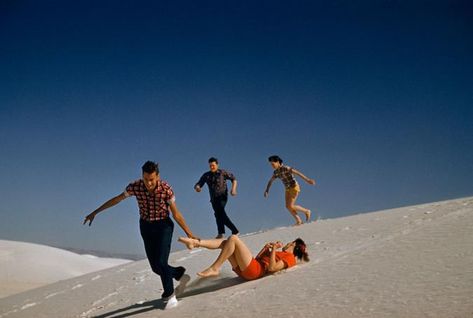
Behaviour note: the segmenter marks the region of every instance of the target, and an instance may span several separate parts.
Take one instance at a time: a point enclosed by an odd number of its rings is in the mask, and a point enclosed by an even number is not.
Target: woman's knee
[[[228,239],[228,241],[234,242],[238,242],[240,240],[238,236],[234,234],[232,234]]]

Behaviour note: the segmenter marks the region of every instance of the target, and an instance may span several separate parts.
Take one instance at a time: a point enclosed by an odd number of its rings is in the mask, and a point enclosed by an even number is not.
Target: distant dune
[[[136,318],[149,317],[315,317],[319,318],[336,317],[473,317],[473,197],[406,207],[335,219],[323,220],[296,227],[285,227],[242,237],[253,252],[257,252],[267,241],[278,240],[287,242],[301,236],[308,245],[311,261],[280,273],[249,282],[239,279],[226,264],[219,277],[199,280],[195,274],[210,264],[219,252],[200,249],[178,251],[170,255],[171,264],[185,266],[192,279],[185,291],[179,296],[179,307],[163,312],[164,303],[159,299],[162,291],[160,280],[150,269],[146,260],[129,263],[117,267],[59,282],[37,289],[0,299],[0,318],[45,317],[86,317],[107,318],[130,317]],[[17,263],[25,273],[36,266],[30,257]],[[73,260],[59,263],[65,272],[70,273],[78,266]],[[43,254],[42,259],[56,258],[51,254]]]
[[[114,266],[120,265],[129,262],[128,260],[107,258],[100,258],[90,255],[81,255],[64,250],[43,245],[5,240],[0,240],[0,298],[30,289],[49,284],[62,280],[68,279]]]

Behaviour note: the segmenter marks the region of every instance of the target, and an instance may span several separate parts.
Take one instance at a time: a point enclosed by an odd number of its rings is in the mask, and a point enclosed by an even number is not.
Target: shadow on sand
[[[178,299],[194,296],[200,294],[216,291],[240,284],[246,281],[238,277],[224,277],[226,278],[212,279],[204,279],[198,278],[188,284],[186,289],[182,294],[178,295]],[[165,304],[162,299],[156,299],[139,304],[135,304],[99,315],[91,317],[95,318],[123,318],[128,317],[157,309],[164,310]]]

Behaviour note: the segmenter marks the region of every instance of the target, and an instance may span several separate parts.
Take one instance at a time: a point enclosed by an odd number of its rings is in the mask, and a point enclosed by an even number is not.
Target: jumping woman
[[[270,164],[274,170],[273,175],[267,185],[264,195],[266,198],[269,194],[269,190],[274,180],[278,178],[283,182],[285,189],[285,202],[287,210],[289,211],[296,221],[295,225],[301,225],[303,222],[296,212],[301,212],[305,214],[306,222],[310,220],[311,214],[311,210],[295,204],[300,191],[300,187],[293,175],[297,175],[309,184],[315,185],[315,180],[308,178],[300,172],[295,169],[283,164],[283,160],[279,156],[273,155],[268,158]]]

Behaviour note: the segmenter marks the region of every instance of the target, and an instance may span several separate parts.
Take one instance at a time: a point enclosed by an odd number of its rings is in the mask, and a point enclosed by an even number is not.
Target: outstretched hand
[[[89,225],[90,227],[94,219],[96,214],[95,213],[91,213],[85,217],[83,224],[84,226],[88,221],[89,223]]]
[[[191,234],[189,235],[188,233],[187,237],[188,235],[188,238],[194,239],[200,241],[201,240],[200,237],[193,235],[195,234]]]
[[[316,185],[314,184],[316,183],[314,179],[308,179],[307,182],[308,183],[312,185]]]
[[[265,190],[264,195],[265,198],[269,196],[269,192],[267,190],[266,192]]]

